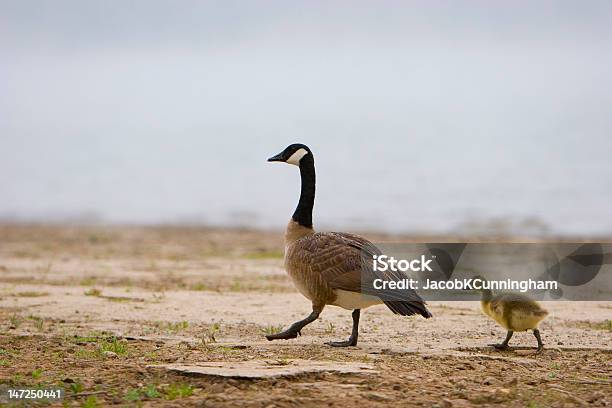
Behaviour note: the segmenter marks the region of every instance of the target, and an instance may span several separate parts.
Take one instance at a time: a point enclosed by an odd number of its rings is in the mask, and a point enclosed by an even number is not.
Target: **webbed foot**
[[[327,342],[324,344],[334,347],[345,347],[356,346],[357,344],[357,340],[355,339],[349,338],[349,340],[345,341],[333,341]]]
[[[282,332],[274,334],[268,335],[266,335],[267,340],[269,341],[282,339],[285,340],[297,338],[298,335],[301,335],[301,331],[287,330]]]

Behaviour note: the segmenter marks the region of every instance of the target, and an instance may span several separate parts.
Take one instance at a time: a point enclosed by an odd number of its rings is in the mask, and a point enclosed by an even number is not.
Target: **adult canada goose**
[[[532,330],[538,344],[537,352],[543,351],[543,345],[538,327],[539,324],[549,313],[544,309],[535,301],[526,296],[516,293],[501,293],[493,296],[491,289],[481,289],[481,308],[484,313],[490,317],[507,330],[507,335],[504,341],[499,344],[490,344],[498,350],[507,350],[509,342],[514,332]],[[477,277],[473,279],[479,279],[485,283],[485,279],[481,277]]]
[[[383,303],[396,314],[405,315],[419,314],[426,318],[432,317],[421,298],[413,291],[403,291],[401,299],[392,293],[382,299],[378,296],[361,293],[361,277],[364,269],[371,265],[372,254],[382,254],[371,242],[357,235],[338,232],[315,232],[313,228],[312,213],[315,196],[315,175],[314,158],[310,149],[302,144],[292,144],[276,155],[268,159],[269,162],[285,162],[299,167],[301,178],[301,193],[297,207],[287,226],[285,234],[285,253],[284,260],[285,268],[297,289],[312,302],[312,313],[304,319],[294,323],[283,332],[266,336],[268,340],[287,339],[296,338],[305,326],[316,320],[326,305],[333,305],[352,310],[353,325],[351,335],[347,341],[331,342],[326,344],[337,347],[356,346],[358,339],[358,328],[361,309],[377,304]],[[369,256],[371,262],[363,262],[365,256]]]

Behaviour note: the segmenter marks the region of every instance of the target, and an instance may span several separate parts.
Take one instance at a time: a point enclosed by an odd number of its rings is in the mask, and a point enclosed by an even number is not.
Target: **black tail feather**
[[[433,317],[426,307],[424,302],[414,301],[384,301],[384,303],[393,313],[398,314],[404,316],[408,316],[418,314],[426,318]]]

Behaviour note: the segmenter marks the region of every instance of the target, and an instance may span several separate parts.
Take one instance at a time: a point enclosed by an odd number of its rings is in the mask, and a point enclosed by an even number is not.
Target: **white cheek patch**
[[[292,164],[298,166],[299,166],[299,162],[303,156],[304,156],[309,153],[306,149],[302,148],[298,150],[289,157],[290,158],[286,160],[286,163]]]

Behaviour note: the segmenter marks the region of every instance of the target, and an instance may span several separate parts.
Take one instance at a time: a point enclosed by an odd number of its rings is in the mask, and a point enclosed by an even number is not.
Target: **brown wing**
[[[302,265],[307,265],[313,274],[317,276],[331,288],[357,292],[361,292],[361,276],[362,264],[361,247],[366,247],[369,241],[355,235],[330,232],[326,233],[316,233],[295,243],[290,258],[295,259]],[[375,248],[371,242],[370,247]]]
[[[303,241],[298,243],[301,255],[308,257],[300,261],[310,265],[311,271],[321,276],[322,280],[331,288],[369,294],[380,297],[383,301],[396,302],[402,302],[411,301],[422,302],[422,300],[414,290],[381,290],[368,292],[369,285],[362,285],[362,277],[370,282],[377,278],[389,280],[399,280],[407,277],[400,272],[387,271],[383,272],[374,272],[372,266],[372,256],[382,254],[379,248],[366,239],[357,235],[337,232],[314,233]],[[395,313],[394,308],[387,304]]]

